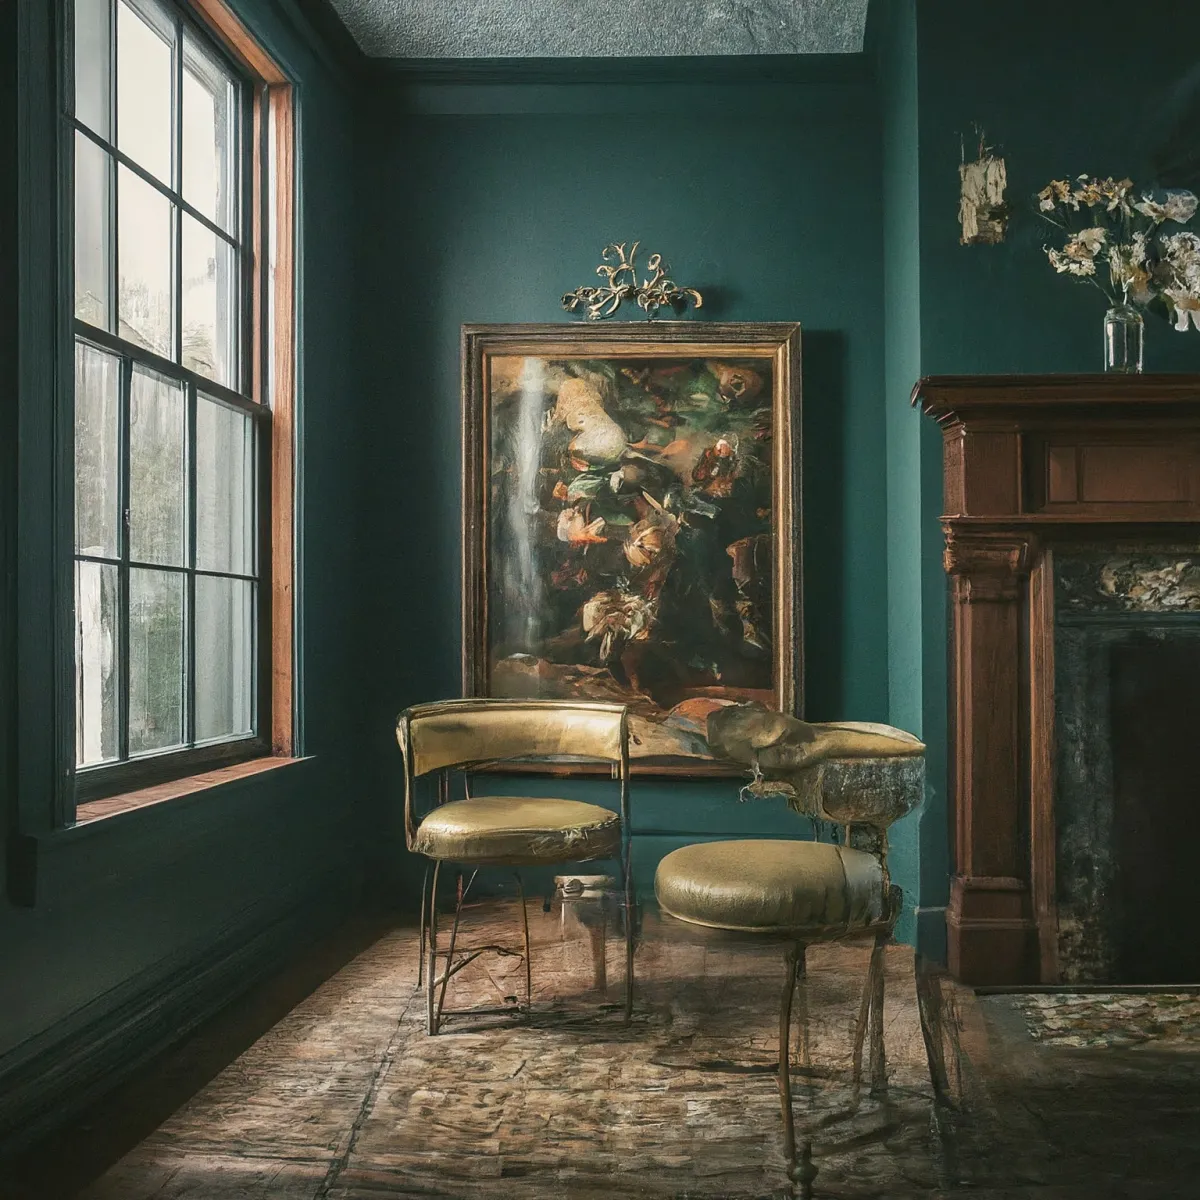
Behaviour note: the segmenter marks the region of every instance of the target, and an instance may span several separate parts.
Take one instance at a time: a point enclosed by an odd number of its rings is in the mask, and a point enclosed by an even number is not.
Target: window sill
[[[83,848],[98,839],[117,837],[128,853],[145,854],[166,835],[185,838],[229,818],[230,805],[252,796],[244,791],[269,778],[278,779],[283,772],[303,771],[316,759],[265,756],[173,781],[78,805],[76,824],[17,836],[11,844],[7,889],[10,901],[21,907],[35,907],[46,897],[70,885],[79,871],[69,864],[82,852],[89,860],[96,856]],[[255,790],[255,798],[279,797],[276,787]]]
[[[237,780],[282,768],[304,760],[281,757],[262,757],[106,798],[86,801],[77,805],[75,827],[81,826],[199,792]]]

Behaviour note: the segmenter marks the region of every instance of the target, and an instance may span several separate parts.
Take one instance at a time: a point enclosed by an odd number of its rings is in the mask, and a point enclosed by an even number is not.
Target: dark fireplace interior
[[[1058,555],[1055,564],[1055,808],[1059,978],[1066,984],[1200,984],[1200,942],[1195,917],[1200,891],[1200,554],[1193,550],[1131,552],[1114,548]]]
[[[1200,895],[1200,687],[1200,639],[1186,638],[1163,642],[1140,641],[1111,646],[1111,728],[1113,763],[1116,927],[1113,950],[1117,978],[1124,983],[1200,983],[1200,938],[1195,920]]]

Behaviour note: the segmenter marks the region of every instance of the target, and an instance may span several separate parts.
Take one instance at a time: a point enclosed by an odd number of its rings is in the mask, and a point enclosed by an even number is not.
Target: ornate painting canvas
[[[716,770],[704,738],[707,716],[716,706],[754,699],[798,715],[800,701],[799,404],[799,327],[792,324],[699,324],[671,322],[587,326],[472,326],[464,328],[464,692],[469,695],[607,700],[629,704],[635,769],[645,772],[703,774]]]

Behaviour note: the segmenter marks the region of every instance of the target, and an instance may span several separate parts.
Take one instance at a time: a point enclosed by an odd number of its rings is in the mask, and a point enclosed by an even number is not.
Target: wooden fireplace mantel
[[[1053,556],[1056,545],[1095,542],[1146,545],[1200,542],[1200,375],[935,376],[920,380],[911,401],[943,427],[945,567],[951,587],[950,735],[954,865],[947,919],[949,966],[956,978],[975,985],[1057,981],[1058,976],[1055,890]]]

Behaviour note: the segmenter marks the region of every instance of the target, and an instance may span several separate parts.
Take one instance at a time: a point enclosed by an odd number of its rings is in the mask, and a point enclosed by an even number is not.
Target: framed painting
[[[800,327],[794,324],[664,322],[593,325],[478,325],[463,328],[464,509],[463,689],[465,695],[604,700],[630,706],[633,770],[645,774],[724,774],[707,749],[706,716],[717,706],[753,699],[801,716],[802,699],[800,483]]]

